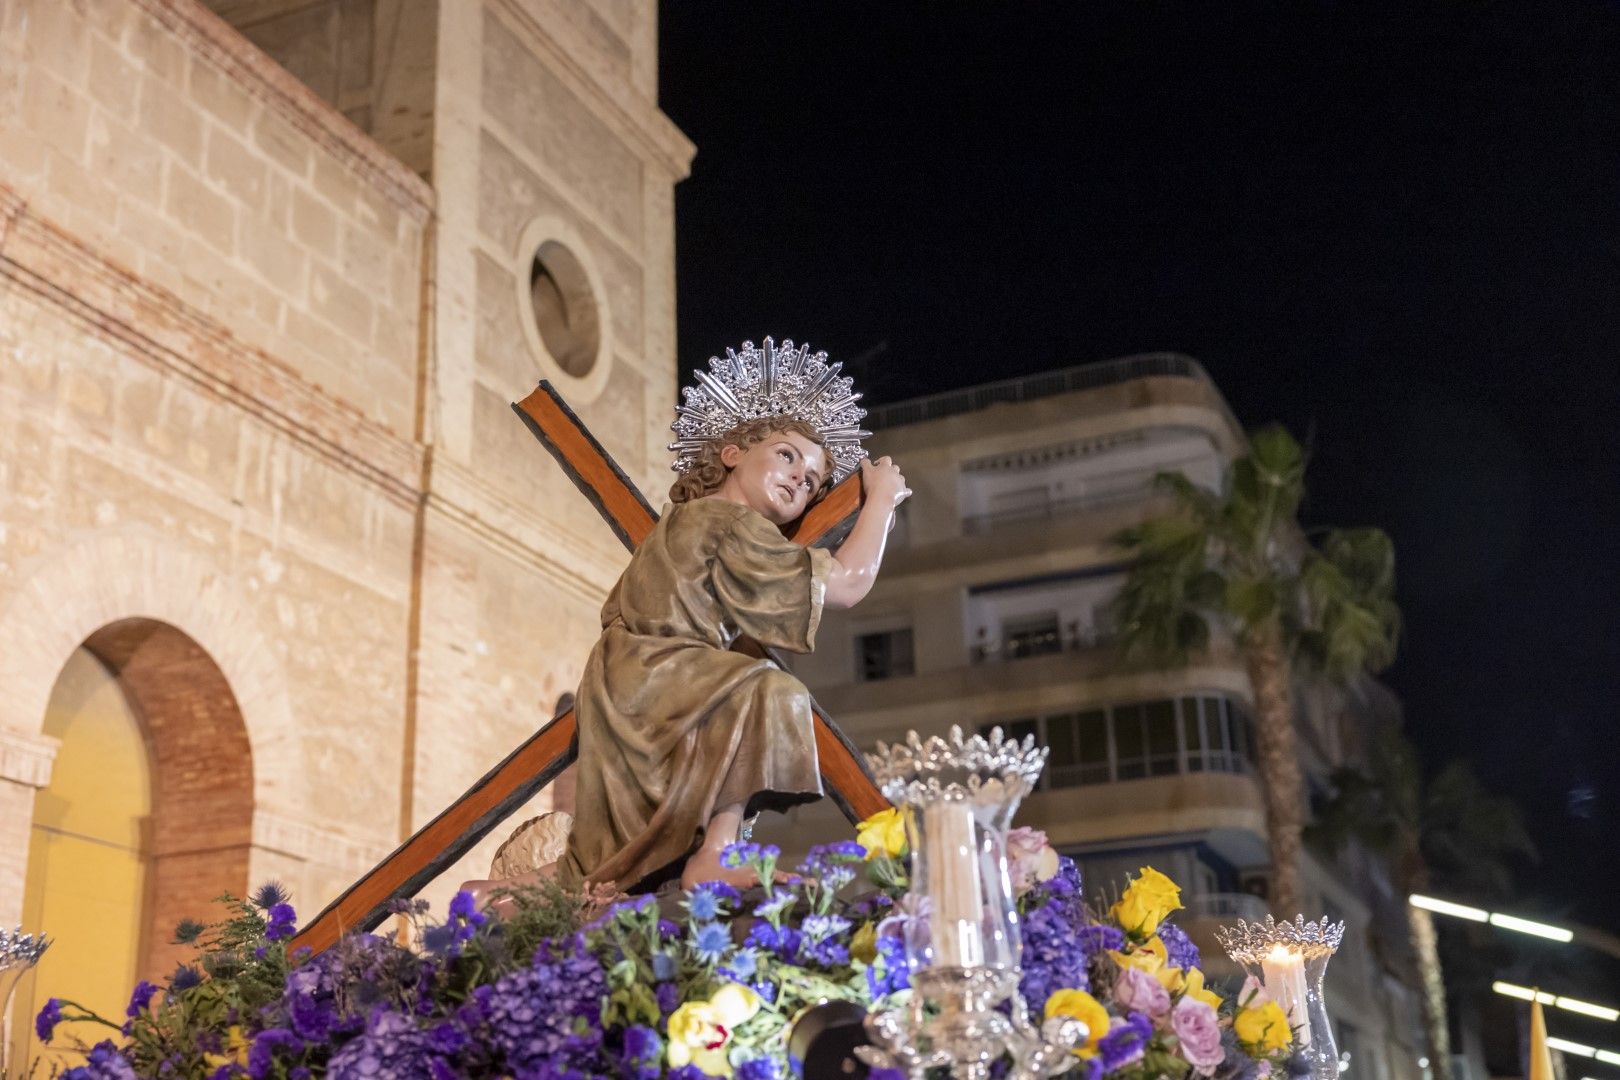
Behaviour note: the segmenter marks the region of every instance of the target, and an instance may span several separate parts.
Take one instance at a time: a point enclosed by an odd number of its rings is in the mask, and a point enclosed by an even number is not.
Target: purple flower
[[[577,937],[564,946],[541,945],[530,967],[511,972],[499,979],[481,1006],[484,1018],[480,1036],[492,1047],[505,1071],[519,1076],[556,1075],[559,1071],[576,1070],[597,1076],[611,1071],[602,1053],[601,1007],[607,988],[605,971],[595,956],[582,949]]]
[[[201,972],[197,968],[183,964],[179,964],[169,981],[169,994],[176,994],[192,988],[201,984],[202,978]]]
[[[805,918],[802,925],[803,936],[798,953],[802,959],[830,968],[846,966],[849,962],[848,946],[839,938],[850,929],[850,919],[835,915],[812,915]]]
[[[1115,982],[1115,999],[1121,1007],[1143,1013],[1155,1018],[1163,1017],[1170,1012],[1171,1003],[1168,991],[1152,974],[1137,968],[1125,968],[1120,971]]]
[[[303,1041],[292,1031],[282,1028],[271,1028],[261,1032],[255,1037],[248,1054],[247,1071],[252,1080],[263,1080],[270,1075],[278,1051],[299,1052],[303,1047]]]
[[[1097,935],[1087,933],[1092,927],[1078,928],[1063,901],[1054,899],[1030,912],[1024,919],[1021,992],[1032,1009],[1040,1010],[1054,991],[1063,988],[1089,990],[1088,961],[1095,951]]]
[[[268,909],[268,924],[265,930],[265,938],[272,941],[282,940],[292,937],[296,931],[296,912],[290,904],[281,901]]]
[[[1153,1033],[1152,1021],[1141,1012],[1131,1012],[1127,1018],[1116,1018],[1108,1034],[1097,1043],[1104,1073],[1108,1073],[1140,1060],[1145,1053],[1147,1044]]]
[[[49,1042],[52,1037],[55,1028],[63,1019],[62,1008],[60,999],[52,997],[45,1004],[37,1015],[35,1021],[35,1032],[41,1042]]]
[[[1183,929],[1171,922],[1163,922],[1158,929],[1158,935],[1166,948],[1167,962],[1170,966],[1185,969],[1201,968],[1201,956],[1198,948]]]
[[[475,898],[472,893],[463,890],[457,892],[452,898],[449,904],[448,911],[451,918],[467,921],[475,925],[482,925],[488,917],[478,910]]]
[[[456,1023],[447,1021],[435,1026],[428,1031],[428,1042],[431,1049],[436,1053],[448,1056],[452,1056],[462,1051],[468,1043],[468,1036]]]
[[[661,982],[654,988],[654,996],[662,1015],[672,1014],[679,1004],[679,988],[675,982]]]
[[[710,1076],[695,1065],[687,1065],[678,1068],[672,1069],[666,1074],[667,1080],[714,1080]]]
[[[783,1072],[780,1063],[773,1057],[762,1056],[750,1059],[737,1067],[734,1074],[735,1080],[783,1080]]]
[[[750,843],[738,843],[727,846],[721,853],[721,866],[733,869],[737,869],[766,862],[773,864],[780,858],[780,849],[774,845],[765,845]]]
[[[346,1043],[332,1058],[327,1067],[326,1076],[331,1080],[373,1080],[377,1077],[431,1077],[449,1072],[441,1060],[442,1073],[435,1073],[432,1063],[437,1057],[430,1036],[418,1028],[408,1016],[386,1009],[377,1009],[369,1018],[363,1035]],[[250,1051],[250,1074],[252,1068]]]
[[[754,924],[744,942],[744,946],[758,949],[775,955],[780,959],[789,963],[798,963],[803,934],[792,927],[776,927],[766,922]]]
[[[61,1074],[61,1080],[137,1080],[137,1075],[129,1062],[122,1057],[112,1042],[108,1040],[98,1043],[90,1052],[84,1065],[67,1070]]]
[[[632,1080],[657,1080],[662,1073],[663,1041],[654,1029],[641,1025],[633,1025],[625,1030],[621,1055],[624,1074]]]
[[[797,895],[790,890],[774,886],[769,897],[754,908],[753,915],[776,922],[797,902]]]
[[[251,902],[262,910],[268,911],[278,905],[285,904],[290,901],[290,893],[283,884],[271,878],[256,889],[249,898]]]
[[[141,980],[137,983],[129,1003],[126,1009],[126,1017],[133,1019],[147,1009],[153,997],[159,989],[156,985],[145,980]]]
[[[1225,1058],[1225,1050],[1215,1010],[1206,1003],[1191,997],[1184,997],[1175,1007],[1171,1015],[1171,1026],[1179,1041],[1181,1054],[1201,1075],[1210,1076]]]

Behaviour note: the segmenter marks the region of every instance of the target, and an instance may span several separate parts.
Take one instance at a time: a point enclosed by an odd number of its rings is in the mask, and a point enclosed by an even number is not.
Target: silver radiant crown
[[[978,805],[1020,800],[1032,791],[1047,760],[1048,747],[1036,747],[1033,734],[1022,741],[1007,737],[998,725],[988,738],[979,734],[965,737],[960,727],[953,724],[948,737],[933,736],[924,741],[914,730],[908,733],[906,742],[889,745],[881,742],[866,758],[883,795],[895,804],[921,805],[941,801],[964,801]]]
[[[696,386],[685,386],[672,428],[677,438],[668,448],[677,453],[673,469],[684,474],[695,465],[704,446],[744,422],[766,416],[803,420],[821,435],[835,483],[854,473],[865,454],[860,441],[872,433],[858,426],[866,411],[855,405],[862,395],[852,392],[852,378],[840,375],[842,363],[828,364],[825,352],[810,353],[808,345],[796,346],[786,338],[779,347],[767,336],[760,347],[745,341],[739,350],[727,348],[725,357],[710,357],[707,370],[695,371]]]
[[[1235,927],[1220,927],[1215,930],[1215,937],[1228,956],[1237,963],[1259,963],[1277,944],[1292,949],[1308,957],[1315,955],[1331,955],[1340,946],[1345,926],[1342,921],[1333,924],[1326,916],[1315,922],[1308,922],[1300,915],[1293,921],[1275,921],[1269,913],[1263,922],[1249,922],[1239,919]]]

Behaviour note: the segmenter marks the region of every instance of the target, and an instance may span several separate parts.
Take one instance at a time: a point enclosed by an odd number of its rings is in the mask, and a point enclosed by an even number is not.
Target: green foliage
[[[1388,537],[1376,528],[1330,531],[1313,547],[1298,530],[1295,518],[1304,496],[1305,454],[1287,430],[1275,424],[1251,433],[1249,453],[1232,464],[1220,496],[1203,490],[1179,473],[1160,474],[1155,485],[1174,499],[1174,512],[1122,532],[1115,539],[1136,557],[1110,612],[1126,661],[1142,666],[1175,666],[1207,646],[1215,628],[1226,629],[1243,642],[1273,626],[1282,628],[1290,656],[1334,680],[1344,681],[1363,671],[1379,671],[1393,659],[1400,619],[1394,600],[1394,556]]]
[[[1517,806],[1506,798],[1490,793],[1465,761],[1452,761],[1426,783],[1413,746],[1396,728],[1382,730],[1368,748],[1363,767],[1344,767],[1331,774],[1332,796],[1319,807],[1315,822],[1307,831],[1307,840],[1326,851],[1337,851],[1352,839],[1395,859],[1408,891],[1434,884],[1472,896],[1504,895],[1510,892],[1513,859],[1534,860],[1536,853]]]

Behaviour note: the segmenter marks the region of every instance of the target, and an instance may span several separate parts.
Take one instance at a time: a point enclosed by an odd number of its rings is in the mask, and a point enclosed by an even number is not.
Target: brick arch
[[[228,573],[206,554],[145,527],[96,531],[18,567],[14,587],[0,594],[0,716],[0,733],[39,736],[56,678],[75,649],[86,644],[115,661],[130,647],[128,637],[141,622],[165,625],[210,661],[234,701],[240,724],[239,748],[246,741],[252,785],[244,791],[251,807],[275,809],[308,805],[307,773],[297,767],[297,736],[278,650],[258,625],[255,601],[242,575]],[[129,654],[138,676],[148,663],[183,663],[184,649],[167,635],[147,635],[153,650],[150,659]],[[14,919],[21,909],[21,865],[0,877],[0,909]],[[212,906],[205,903],[186,914],[208,915]],[[163,927],[154,942],[167,942],[171,927]],[[26,847],[26,817],[19,837],[10,838]],[[155,702],[155,684],[140,691]]]
[[[168,623],[137,617],[112,622],[91,634],[83,645],[115,676],[141,728],[148,753],[152,795],[146,847],[147,872],[139,971],[148,978],[168,971],[192,949],[172,944],[172,928],[183,918],[207,915],[222,892],[243,896],[249,885],[254,801],[252,752],[239,704],[218,664],[194,639]]]

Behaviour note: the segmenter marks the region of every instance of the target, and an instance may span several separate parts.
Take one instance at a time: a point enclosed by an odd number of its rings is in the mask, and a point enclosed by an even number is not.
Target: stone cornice
[[[349,874],[360,874],[380,861],[394,848],[391,842],[374,839],[357,839],[321,825],[293,816],[259,808],[254,812],[250,839],[254,847],[340,870]]]
[[[599,116],[609,119],[622,133],[630,135],[643,154],[662,165],[676,182],[687,177],[697,148],[653,102],[635,94],[630,98],[644,107],[628,107],[612,88],[629,85],[598,60],[594,50],[584,41],[567,16],[543,24],[517,0],[490,0],[491,8],[500,12],[510,24],[517,26],[529,43],[543,52],[550,67],[564,74],[572,89],[581,94]]]
[[[187,383],[211,397],[236,406],[322,458],[373,483],[398,502],[412,506],[419,496],[422,448],[324,393],[264,351],[243,343],[218,322],[177,297],[112,263],[67,233],[34,214],[16,194],[0,184],[0,222],[10,222],[0,233],[0,279],[8,279],[63,311],[134,358]]]
[[[7,730],[0,730],[0,779],[36,788],[45,788],[49,783],[53,763],[61,741],[50,736],[26,734]]]
[[[600,538],[586,537],[520,503],[464,465],[436,456],[433,464],[428,505],[431,510],[479,538],[484,544],[524,565],[539,568],[560,585],[593,603],[599,602],[622,571],[629,554],[618,556],[616,543],[606,548]],[[581,495],[580,506],[587,505]]]
[[[212,63],[316,143],[351,166],[403,212],[420,223],[427,221],[434,208],[434,192],[430,186],[388,151],[197,0],[133,0],[136,4],[175,33],[190,51]]]

